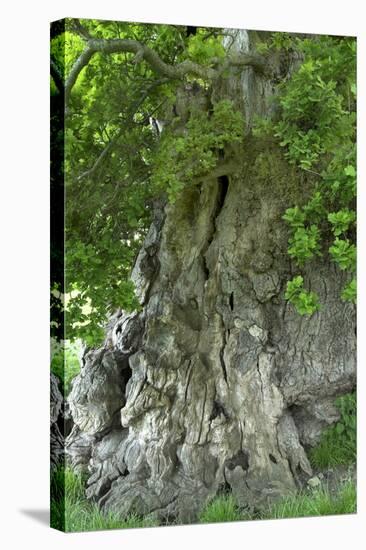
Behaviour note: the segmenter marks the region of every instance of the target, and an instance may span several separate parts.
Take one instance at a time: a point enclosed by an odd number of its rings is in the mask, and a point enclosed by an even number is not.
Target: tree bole
[[[339,298],[345,279],[335,266],[320,258],[303,271],[312,289],[318,293],[323,307],[310,317],[301,317],[284,298],[286,282],[297,270],[287,254],[287,229],[281,218],[290,201],[308,197],[312,182],[285,161],[278,145],[249,134],[254,114],[272,116],[270,99],[274,90],[270,78],[249,68],[233,68],[230,76],[212,82],[212,98],[230,97],[244,112],[248,131],[243,144],[230,151],[236,172],[207,178],[181,193],[175,203],[159,206],[132,275],[143,308],[136,314],[117,313],[112,320],[103,348],[87,352],[68,399],[75,426],[67,440],[66,453],[71,464],[89,470],[87,496],[97,501],[103,510],[125,516],[131,512],[193,522],[206,502],[219,492],[232,491],[240,506],[258,508],[283,495],[295,492],[312,473],[305,449],[317,442],[323,429],[338,418],[331,401],[354,388],[356,375],[355,307]],[[241,30],[235,37],[233,49],[249,52],[248,34]]]

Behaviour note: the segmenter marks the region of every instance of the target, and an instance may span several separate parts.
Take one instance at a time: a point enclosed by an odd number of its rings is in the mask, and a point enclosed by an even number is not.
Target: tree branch
[[[95,52],[88,46],[86,48],[79,57],[74,64],[65,83],[65,105],[67,110],[69,101],[72,88],[74,85],[80,72],[89,62],[91,58]]]
[[[122,135],[124,131],[124,127],[121,127],[117,133],[110,140],[99,156],[97,158],[92,167],[80,174],[76,179],[77,182],[87,177],[93,176],[96,171],[103,162],[113,148],[116,144]],[[149,92],[156,87],[161,84],[165,82],[165,78],[160,80],[156,81],[152,84],[138,101],[133,105],[130,119],[133,120],[133,116],[143,103],[148,96]],[[160,108],[164,101],[153,110],[149,113],[151,115]],[[143,122],[146,123],[148,118]]]
[[[225,60],[223,65],[225,69],[230,66],[240,67],[244,67],[248,66],[253,68],[256,71],[263,74],[266,73],[269,67],[268,60],[266,57],[258,54],[248,54],[238,54],[232,55]]]
[[[81,70],[88,64],[92,56],[98,52],[106,54],[119,53],[126,52],[135,54],[135,63],[145,60],[156,72],[165,76],[172,80],[179,80],[184,78],[188,74],[194,75],[205,80],[210,80],[219,74],[218,70],[208,66],[203,66],[190,60],[186,60],[174,66],[164,62],[156,52],[149,47],[136,40],[128,39],[89,39],[85,49],[76,61],[70,72],[65,84],[65,103],[67,108],[69,102],[71,91]],[[265,71],[266,62],[265,58],[259,55],[243,53],[227,60],[225,65],[246,66],[251,66],[256,70]],[[222,60],[213,59],[212,64],[218,64]]]
[[[82,38],[85,40],[89,40],[93,38],[85,27],[81,24],[79,19],[77,18],[76,18],[72,20],[71,29],[72,30]]]
[[[123,129],[121,128],[114,137],[110,140],[108,144],[103,150],[94,163],[92,167],[81,174],[77,178],[77,182],[85,178],[85,177],[89,177],[93,175],[101,164],[102,164],[104,159],[108,156],[109,153],[123,133]]]
[[[193,179],[198,183],[204,183],[213,179],[217,179],[220,177],[230,175],[236,172],[238,169],[237,163],[231,160],[221,163],[217,164],[207,175],[199,177],[199,175]]]

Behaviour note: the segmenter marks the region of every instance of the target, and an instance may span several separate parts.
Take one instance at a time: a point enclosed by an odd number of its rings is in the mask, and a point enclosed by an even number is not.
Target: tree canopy
[[[227,30],[214,28],[189,28],[181,26],[70,19],[63,25],[53,25],[51,32],[51,96],[65,102],[65,113],[53,116],[65,117],[64,128],[59,128],[59,144],[64,139],[64,177],[66,195],[65,236],[65,300],[60,294],[61,285],[56,276],[52,282],[53,299],[59,308],[66,308],[66,333],[68,338],[80,337],[89,342],[96,342],[109,313],[119,307],[128,310],[139,308],[130,277],[131,269],[150,222],[155,198],[161,195],[172,201],[188,185],[192,185],[216,168],[220,174],[220,150],[247,139],[243,115],[229,100],[218,101],[210,108],[193,108],[184,122],[185,132],[177,131],[183,115],[174,111],[181,83],[208,90],[216,79],[224,77],[229,66],[240,67],[250,66],[262,73],[271,70],[271,56],[298,51],[301,62],[295,73],[277,83],[278,88],[276,116],[272,119],[258,120],[251,130],[258,136],[270,136],[278,142],[289,162],[314,175],[313,195],[306,204],[289,205],[283,217],[290,230],[288,253],[298,266],[298,274],[288,283],[286,296],[302,314],[311,314],[320,306],[316,295],[305,289],[300,267],[318,255],[328,255],[340,269],[350,273],[349,282],[342,294],[342,299],[355,300],[355,197],[356,193],[355,142],[356,103],[355,64],[356,42],[354,38],[325,36],[303,37],[281,33],[266,34],[253,54],[232,55],[223,43]],[[159,140],[149,125],[150,117],[159,117],[172,112],[170,124]]]

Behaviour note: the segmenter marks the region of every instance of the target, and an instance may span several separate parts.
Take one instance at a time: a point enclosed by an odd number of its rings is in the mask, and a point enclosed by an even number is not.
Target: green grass
[[[223,495],[217,497],[210,502],[200,514],[198,522],[201,523],[210,523],[234,521],[238,521],[242,519],[242,515],[232,495]]]
[[[310,493],[304,493],[291,497],[286,498],[273,505],[267,510],[261,513],[260,518],[265,519],[294,518],[316,516],[347,514],[356,512],[356,488],[353,482],[349,481],[341,486],[337,494],[334,496],[325,488],[321,488]]]
[[[267,509],[253,513],[240,509],[232,495],[221,495],[210,501],[199,516],[198,523],[211,523],[260,519],[294,518],[355,513],[356,509],[356,488],[353,481],[342,484],[336,494],[332,494],[326,486],[312,491],[305,491],[294,496],[282,499]],[[85,499],[85,479],[68,469],[59,468],[53,474],[51,480],[51,527],[70,532],[149,527],[159,525],[152,520],[132,515],[125,519],[121,519],[115,514],[103,514],[96,506]],[[313,467],[324,468],[354,463],[356,456],[356,398],[353,393],[338,399],[337,404],[341,413],[340,421],[325,432],[318,446],[311,450],[310,457]],[[68,349],[70,361],[66,361],[65,378],[65,390],[69,391],[72,378],[76,375],[80,364],[75,362],[76,348]],[[54,364],[58,369],[64,369],[59,352],[58,359]]]
[[[351,464],[356,461],[357,444],[356,437],[356,394],[348,394],[336,400],[336,404],[340,411],[341,417],[339,422],[325,431],[319,444],[314,448],[309,451],[309,458],[313,467],[321,469],[334,466]]]
[[[350,481],[341,485],[337,494],[331,494],[325,486],[310,492],[304,492],[292,497],[285,498],[264,510],[253,513],[240,509],[231,494],[218,496],[208,503],[199,516],[197,523],[211,523],[261,519],[297,518],[302,517],[344,514],[354,513],[356,509],[356,489],[353,483]],[[53,473],[51,481],[51,527],[69,532],[150,527],[159,525],[153,520],[132,515],[123,520],[115,514],[103,514],[96,505],[86,500],[84,493],[84,479],[69,469],[64,470],[60,468]]]
[[[113,529],[150,527],[157,525],[152,520],[138,517],[137,515],[131,515],[125,519],[121,519],[115,514],[103,514],[96,505],[86,500],[84,491],[85,481],[82,476],[76,474],[68,468],[59,468],[51,475],[51,527],[68,532],[76,532]]]
[[[310,493],[304,492],[291,497],[284,498],[266,509],[251,513],[240,509],[231,495],[218,497],[210,502],[200,515],[199,519],[199,523],[212,523],[230,521],[265,519],[274,519],[295,518],[330,515],[347,514],[356,512],[356,486],[350,481],[343,484],[336,495],[332,495],[325,487],[315,490]]]
[[[87,502],[68,503],[66,499],[65,530],[70,532],[83,531],[105,530],[112,529],[138,528],[155,526],[154,522],[132,515],[123,520],[114,514],[102,514],[96,504],[92,505]]]

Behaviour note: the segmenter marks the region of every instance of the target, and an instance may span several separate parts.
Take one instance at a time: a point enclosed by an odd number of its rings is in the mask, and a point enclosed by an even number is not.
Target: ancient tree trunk
[[[157,207],[155,217],[132,274],[144,309],[136,314],[117,313],[113,319],[103,348],[85,353],[80,375],[75,379],[69,402],[75,426],[67,441],[67,453],[72,464],[89,471],[87,494],[105,510],[125,515],[132,511],[191,522],[208,499],[221,491],[231,491],[242,506],[259,506],[280,495],[292,492],[312,473],[305,448],[315,443],[324,427],[338,418],[332,403],[334,397],[355,387],[355,308],[339,298],[344,281],[338,269],[324,261],[313,264],[305,276],[319,296],[324,307],[309,318],[300,317],[284,299],[284,286],[295,270],[287,254],[287,230],[281,218],[285,208],[308,194],[311,184],[284,160],[279,147],[247,134],[244,145],[235,152],[236,173],[208,179],[204,183],[187,189],[174,204]],[[252,69],[235,70],[231,76],[213,84],[213,95],[232,98],[245,114],[249,129],[254,113],[268,114],[273,85],[269,77],[256,75]],[[248,33],[238,32],[233,47],[248,49]]]

